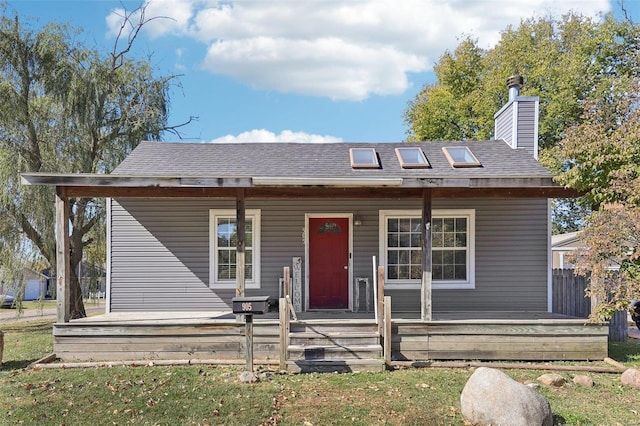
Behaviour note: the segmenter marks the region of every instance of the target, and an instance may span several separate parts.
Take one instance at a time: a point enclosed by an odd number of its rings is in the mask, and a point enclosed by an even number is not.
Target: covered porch
[[[411,272],[417,283],[403,287],[396,284],[388,291],[403,292],[403,301],[419,311],[418,318],[423,321],[433,320],[432,224],[434,199],[441,203],[479,199],[489,204],[494,200],[542,200],[552,197],[573,195],[572,191],[559,187],[550,179],[509,179],[493,178],[471,179],[437,179],[421,180],[368,178],[320,179],[301,182],[280,180],[269,183],[263,179],[204,179],[109,175],[46,175],[32,174],[23,176],[24,182],[34,185],[51,185],[56,187],[56,222],[58,323],[68,322],[71,317],[69,295],[70,278],[69,261],[71,246],[69,235],[69,198],[105,197],[109,200],[153,200],[192,203],[200,208],[203,203],[235,204],[233,219],[237,229],[234,234],[233,287],[219,287],[216,291],[209,282],[209,289],[220,295],[215,310],[229,308],[231,296],[244,296],[247,291],[247,269],[245,225],[249,219],[247,203],[266,205],[277,202],[283,211],[294,201],[302,204],[311,202],[316,210],[297,211],[297,217],[304,217],[307,228],[315,216],[345,218],[349,233],[358,222],[358,210],[370,200],[387,206],[404,204],[413,206],[420,224],[418,229],[419,245],[413,247],[420,258],[411,266],[418,269],[418,276]],[[331,266],[347,272],[348,311],[357,311],[361,300],[357,295],[360,288],[358,280],[363,274],[353,267],[357,256],[359,271],[363,271],[362,257],[353,246],[354,238],[349,235],[346,263]],[[293,293],[291,298],[302,297],[307,300],[296,300],[296,311],[322,311],[308,301],[312,289],[309,283],[309,243],[308,229],[303,229],[303,256],[292,259],[303,259],[306,276],[298,277],[297,288],[302,287],[304,295]],[[315,214],[323,200],[345,204],[337,214]],[[249,288],[249,294],[264,291],[273,293],[276,286],[268,282],[267,286]],[[378,238],[377,229],[369,225],[367,238]],[[107,257],[107,283],[111,282],[111,266]],[[136,277],[146,272],[138,266]],[[369,276],[369,284],[374,286],[375,277]],[[344,305],[336,305],[328,309],[342,309]],[[134,302],[122,310],[131,311]],[[129,271],[135,269],[136,265],[128,264]],[[379,293],[381,297],[386,289],[383,285]],[[107,312],[112,311],[109,297]],[[466,266],[473,276],[473,266]]]

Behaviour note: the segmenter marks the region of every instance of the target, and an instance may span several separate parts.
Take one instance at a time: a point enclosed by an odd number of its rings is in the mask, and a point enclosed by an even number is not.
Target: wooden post
[[[383,348],[385,363],[388,368],[391,364],[392,344],[391,307],[391,296],[384,296],[384,333]]]
[[[423,189],[422,210],[422,225],[421,229],[422,251],[422,270],[421,293],[421,317],[422,321],[432,321],[432,237],[431,228],[432,210],[431,189]]]
[[[279,299],[279,313],[280,337],[279,341],[280,349],[280,355],[279,366],[281,371],[286,371],[287,367],[286,364],[287,358],[289,327],[289,321],[288,306],[286,298],[283,297]]]
[[[290,267],[285,266],[284,268],[283,266],[283,296],[286,297],[291,297],[291,282],[290,271]]]
[[[377,304],[377,312],[378,318],[376,318],[378,326],[379,335],[383,337],[383,319],[384,311],[383,313],[384,305],[384,266],[378,266],[377,275],[378,273],[378,284],[377,299],[375,303]]]
[[[246,358],[246,371],[253,372],[253,315],[247,314],[245,317],[246,324],[245,322]]]
[[[236,233],[237,237],[236,256],[236,297],[245,297],[245,224],[246,220],[245,215],[245,194],[244,189],[238,189],[236,197]]]
[[[70,298],[71,294],[70,281],[70,249],[69,226],[69,205],[67,197],[63,195],[61,189],[57,187],[55,200],[56,212],[56,226],[55,230],[56,238],[56,279],[57,283],[56,288],[57,322],[62,323],[66,323],[70,321],[71,302]]]

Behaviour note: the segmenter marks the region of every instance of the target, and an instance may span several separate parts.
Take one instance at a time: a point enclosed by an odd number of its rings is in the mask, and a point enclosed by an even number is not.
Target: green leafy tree
[[[409,101],[404,118],[408,126],[407,141],[466,139],[481,140],[491,138],[494,127],[493,115],[507,100],[505,81],[510,75],[521,74],[525,79],[522,95],[540,96],[540,145],[542,149],[555,146],[562,137],[566,128],[581,121],[584,100],[601,97],[609,90],[608,85],[611,77],[640,76],[640,65],[637,60],[640,40],[640,28],[629,21],[616,21],[611,14],[599,22],[575,13],[570,13],[559,19],[549,17],[524,19],[518,27],[509,27],[502,32],[501,39],[495,47],[486,50],[479,47],[477,41],[470,37],[464,38],[453,52],[445,52],[434,67],[437,80],[434,84],[426,84],[413,100]]]
[[[640,27],[629,20],[616,21],[611,14],[598,21],[573,12],[558,19],[550,17],[525,19],[516,27],[509,27],[502,32],[500,41],[491,49],[481,49],[472,37],[464,38],[453,52],[445,52],[434,68],[437,79],[435,83],[425,85],[415,98],[409,101],[404,117],[408,128],[407,141],[440,140],[479,140],[490,139],[494,130],[493,114],[507,102],[506,79],[511,75],[520,74],[526,77],[522,95],[540,97],[539,143],[541,148],[540,161],[555,172],[560,172],[566,165],[566,157],[558,157],[560,151],[552,150],[564,136],[567,128],[582,123],[586,102],[618,95],[624,92],[624,88],[615,82],[640,75]],[[583,222],[590,209],[588,200],[570,200],[554,199],[553,233],[574,232]],[[612,93],[612,87],[620,90]]]
[[[79,43],[76,32],[62,25],[49,25],[37,30],[23,24],[17,15],[10,19],[5,12],[0,19],[0,177],[4,183],[0,196],[0,214],[9,230],[4,235],[3,265],[17,264],[9,260],[17,257],[33,261],[43,259],[53,270],[55,266],[54,212],[54,193],[52,188],[21,186],[20,172],[98,173],[111,171],[142,139],[158,140],[164,131],[176,129],[167,125],[168,93],[175,76],[157,76],[147,61],[130,58],[129,54],[138,33],[146,21],[143,8],[139,22],[131,22],[129,13],[124,18],[120,33],[111,52],[105,53]],[[103,204],[99,200],[72,198],[70,202],[71,284],[72,316],[81,318],[85,313],[77,270],[83,258],[84,248],[92,243],[92,230],[104,219]]]
[[[612,317],[615,312],[627,310],[631,302],[640,298],[640,208],[615,204],[595,212],[588,218],[586,226],[580,236],[581,241],[584,245],[572,257],[575,263],[575,273],[581,275],[590,277],[587,295],[598,302],[590,317],[595,320],[604,320]]]
[[[589,218],[581,237],[584,247],[575,254],[575,270],[578,274],[591,276],[589,294],[600,303],[591,316],[598,319],[611,317],[614,311],[626,309],[632,299],[640,299],[640,80],[635,79],[627,82],[618,79],[612,82],[610,93],[599,100],[586,103],[583,122],[568,129],[565,137],[556,148],[560,157],[567,158],[566,171],[557,177],[560,183],[585,192],[585,198],[597,209]]]
[[[438,78],[438,83],[431,85],[425,85],[413,100],[409,101],[409,106],[405,113],[405,122],[410,125],[410,131],[408,139],[412,141],[435,140],[461,140],[483,138],[488,138],[489,134],[486,131],[486,116],[490,115],[485,110],[486,100],[482,96],[483,85],[482,80],[482,75],[484,67],[483,60],[486,52],[477,46],[476,42],[470,38],[466,38],[459,45],[453,53],[446,52],[434,67],[435,72]]]

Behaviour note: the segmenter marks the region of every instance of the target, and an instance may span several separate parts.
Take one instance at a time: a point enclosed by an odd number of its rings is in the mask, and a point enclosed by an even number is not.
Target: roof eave
[[[505,190],[510,193],[519,189],[532,189],[539,190],[541,195],[552,194],[548,197],[573,197],[581,195],[572,189],[561,187],[549,176],[515,177],[431,178],[420,178],[332,177],[305,178],[299,177],[171,177],[89,174],[58,174],[26,173],[21,175],[23,184],[55,186],[61,188],[77,188],[73,191],[78,197],[83,193],[79,188],[86,188],[87,196],[98,196],[102,187],[105,194],[113,194],[117,188],[130,189],[158,188],[175,189],[183,188],[206,189],[232,189],[251,188],[257,191],[270,188],[315,188],[321,190],[325,188],[361,188],[365,189],[386,188],[394,188],[398,190],[435,189],[470,190],[477,189],[492,190]]]

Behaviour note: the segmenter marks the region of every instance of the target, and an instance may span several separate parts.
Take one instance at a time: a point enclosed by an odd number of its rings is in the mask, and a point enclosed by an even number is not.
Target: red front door
[[[333,309],[348,308],[349,304],[349,218],[309,218],[309,309]]]

